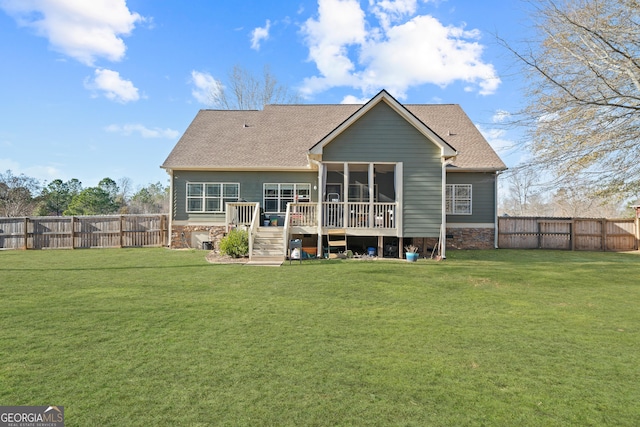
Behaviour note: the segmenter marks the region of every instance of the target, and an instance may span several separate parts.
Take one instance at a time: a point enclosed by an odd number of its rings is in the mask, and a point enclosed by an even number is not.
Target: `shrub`
[[[236,258],[245,256],[248,254],[249,248],[248,232],[245,230],[232,229],[225,237],[221,239],[220,248],[221,253]]]

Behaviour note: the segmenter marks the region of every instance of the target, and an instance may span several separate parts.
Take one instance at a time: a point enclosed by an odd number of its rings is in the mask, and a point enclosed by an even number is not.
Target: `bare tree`
[[[516,47],[504,41],[504,45],[513,52],[525,68],[528,80],[526,92],[526,106],[521,116],[530,129],[526,144],[533,154],[532,165],[550,172],[557,182],[567,183],[576,180],[588,183],[588,187],[602,195],[634,195],[640,188],[640,0],[531,0],[536,37]]]
[[[505,176],[507,183],[507,191],[502,203],[502,212],[511,215],[523,216],[536,215],[546,215],[547,208],[544,202],[544,198],[541,190],[537,183],[538,178],[537,174],[533,169],[525,168],[514,168]]]
[[[4,173],[0,173],[0,217],[6,217],[27,216],[32,214],[37,205],[37,201],[33,196],[39,192],[41,186],[39,181],[34,178],[25,176],[24,174],[18,175],[14,175],[10,169]]]
[[[123,177],[117,180],[117,185],[119,189],[119,192],[116,197],[117,202],[121,204],[121,206],[125,206],[129,203],[131,196],[133,192],[133,181],[128,177]]]
[[[216,80],[216,84],[211,89],[209,96],[212,105],[216,108],[228,110],[258,110],[269,104],[290,104],[300,102],[301,97],[297,92],[293,92],[278,82],[271,72],[269,66],[265,66],[262,77],[257,77],[249,71],[236,64],[229,73],[226,86],[222,81]]]
[[[555,216],[572,217],[601,218],[616,218],[626,216],[624,201],[617,199],[595,197],[591,195],[594,192],[577,186],[559,188],[552,196],[552,200]]]

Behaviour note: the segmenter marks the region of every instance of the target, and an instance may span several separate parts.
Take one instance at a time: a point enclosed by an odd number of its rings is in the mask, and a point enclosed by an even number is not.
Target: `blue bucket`
[[[408,252],[405,254],[408,262],[416,262],[418,259],[418,253],[414,253]]]
[[[374,247],[368,247],[367,252],[368,250],[368,255],[371,256],[375,256],[376,254],[376,248]]]

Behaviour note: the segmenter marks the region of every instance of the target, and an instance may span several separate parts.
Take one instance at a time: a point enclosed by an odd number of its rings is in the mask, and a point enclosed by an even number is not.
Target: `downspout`
[[[446,193],[446,167],[453,162],[455,158],[450,158],[442,161],[442,176],[441,180],[442,184],[442,199],[441,203],[442,213],[442,219],[440,231],[439,244],[439,251],[442,259],[446,259]]]
[[[318,191],[317,214],[316,216],[317,220],[317,256],[321,258],[325,255],[323,253],[322,238],[323,209],[323,203],[324,185],[327,185],[323,181],[324,167],[326,166],[321,162],[313,160],[309,160],[318,166],[318,185],[317,183]]]
[[[498,243],[498,206],[498,178],[500,174],[500,171],[497,171],[495,175],[495,182],[494,197],[495,201],[494,212],[494,248],[497,249],[499,248]]]
[[[168,247],[172,249],[172,238],[173,234],[172,231],[174,212],[174,181],[173,170],[169,168],[168,173],[170,176],[170,195],[169,212],[168,243]]]

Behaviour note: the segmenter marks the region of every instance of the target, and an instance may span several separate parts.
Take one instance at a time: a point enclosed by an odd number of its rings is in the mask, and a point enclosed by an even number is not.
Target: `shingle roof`
[[[225,169],[309,169],[307,154],[313,146],[363,106],[354,104],[324,105],[303,105],[269,105],[260,111],[201,110],[180,139],[161,167],[168,169],[200,169],[204,170]],[[428,105],[403,105],[407,109],[451,146],[459,152],[452,166],[460,169],[501,170],[506,167],[464,112],[458,105],[444,104]]]

